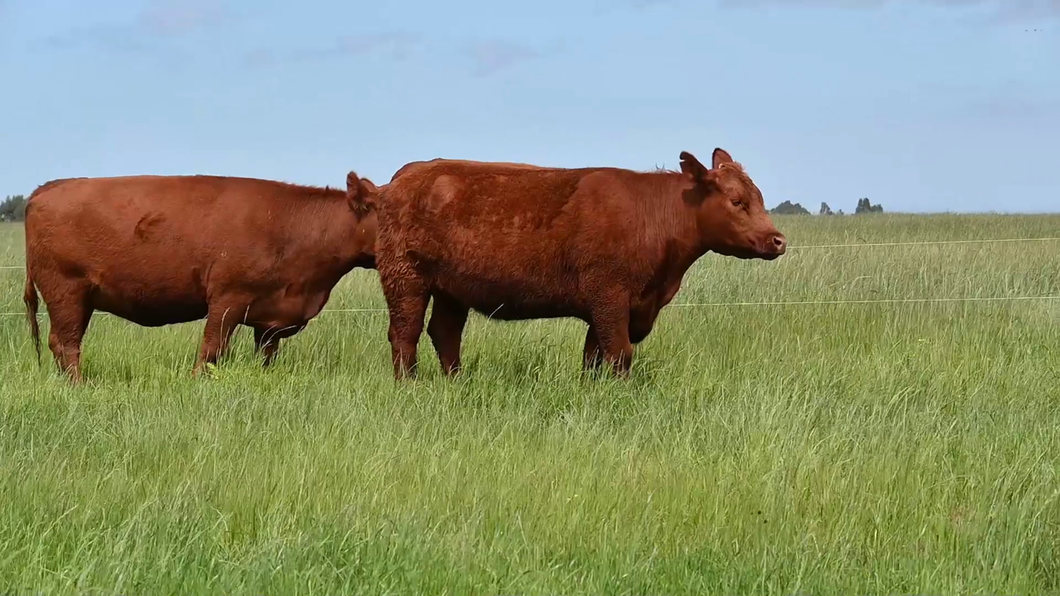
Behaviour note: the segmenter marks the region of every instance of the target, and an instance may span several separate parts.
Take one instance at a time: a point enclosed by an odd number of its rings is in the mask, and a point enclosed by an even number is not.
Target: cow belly
[[[208,308],[205,300],[198,300],[187,297],[175,297],[146,300],[136,298],[97,294],[92,306],[98,310],[113,314],[142,326],[153,327],[195,321],[206,317]]]
[[[535,319],[566,318],[570,317],[577,318],[586,318],[577,310],[554,304],[526,303],[509,303],[486,304],[482,303],[472,307],[472,309],[489,318],[504,321],[515,321]]]
[[[251,307],[247,315],[247,322],[253,325],[276,330],[286,329],[295,330],[304,327],[306,323],[320,313],[327,301],[330,292],[316,291],[301,292],[288,289],[257,299]]]
[[[433,281],[433,286],[442,293],[453,298],[458,302],[488,317],[499,320],[517,320],[572,317],[584,318],[583,310],[576,303],[572,292],[564,292],[564,284],[549,284],[526,279],[497,280],[465,273],[461,275],[452,274],[438,276]]]
[[[111,313],[144,326],[158,326],[192,321],[205,318],[208,306],[205,293],[193,271],[171,272],[167,275],[157,275],[153,270],[137,272],[137,267],[117,266],[86,275],[93,288],[90,296],[94,308],[102,311]]]
[[[572,317],[584,319],[588,315],[581,301],[578,274],[560,242],[543,244],[540,240],[517,234],[505,236],[495,231],[487,231],[480,234],[460,233],[460,229],[451,229],[441,236],[431,230],[413,229],[408,240],[402,241],[394,252],[409,259],[409,263],[424,280],[429,291],[448,296],[469,309],[496,320],[517,320]],[[405,274],[397,262],[383,263],[382,275],[395,278]],[[390,251],[384,240],[379,252]]]

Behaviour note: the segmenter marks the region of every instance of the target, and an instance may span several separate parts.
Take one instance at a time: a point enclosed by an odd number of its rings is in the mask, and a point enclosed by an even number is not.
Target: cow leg
[[[276,333],[269,334],[269,329],[264,327],[254,327],[254,331],[255,353],[260,353],[264,355],[263,363],[263,367],[269,367],[272,363],[278,350],[281,339]]]
[[[236,327],[240,322],[239,315],[245,310],[239,308],[217,307],[211,305],[207,318],[200,352],[193,370],[193,375],[198,375],[207,364],[215,364],[223,354]]]
[[[421,278],[408,274],[395,283],[384,283],[384,294],[388,304],[389,320],[388,338],[391,345],[395,379],[416,378],[417,345],[424,326],[424,319],[430,295]]]
[[[462,333],[470,310],[450,297],[435,294],[431,317],[427,327],[427,332],[431,339],[438,356],[443,372],[449,376],[454,376],[461,368],[460,355]]]
[[[633,348],[629,336],[629,322],[630,314],[628,302],[618,299],[599,303],[592,308],[592,321],[591,326],[596,329],[596,334],[604,360],[608,363],[619,377],[627,377],[631,368]]]
[[[48,309],[50,324],[49,347],[60,370],[69,377],[74,384],[81,384],[83,380],[80,364],[81,343],[90,321],[93,310],[88,304],[86,293],[79,291],[69,291],[61,300],[48,302]]]
[[[602,362],[602,355],[600,349],[599,341],[595,330],[591,324],[587,329],[583,351],[583,370],[588,371],[598,370]]]
[[[640,343],[645,340],[652,330],[658,313],[656,311],[655,315],[643,315],[637,316],[631,315],[629,330],[630,342],[635,345]]]

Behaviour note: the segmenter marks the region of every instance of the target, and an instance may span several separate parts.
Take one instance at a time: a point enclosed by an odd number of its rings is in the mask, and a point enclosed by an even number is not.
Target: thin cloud
[[[12,26],[10,4],[9,0],[0,0],[0,45],[8,36],[3,32]]]
[[[819,7],[853,9],[876,9],[893,4],[921,4],[944,8],[974,8],[988,10],[993,18],[1000,21],[1015,20],[1029,20],[1045,18],[1054,18],[1060,16],[1060,0],[719,0],[719,6],[732,9],[743,9],[765,7]]]
[[[155,42],[161,39],[177,37],[224,24],[234,17],[222,4],[204,0],[150,0],[129,22],[102,24],[75,29],[45,39],[45,44],[58,49],[67,49],[88,45],[116,53],[149,53],[158,50]]]
[[[515,66],[521,63],[538,58],[544,55],[542,52],[528,46],[499,39],[493,39],[470,43],[466,48],[465,52],[475,64],[475,72],[480,76],[486,76]]]
[[[1060,16],[1060,0],[1044,0],[1034,1],[1026,0],[1018,1],[1019,0],[1003,5],[1003,8],[999,9],[997,15],[1001,20],[1011,20],[1022,21],[1054,18]]]
[[[136,28],[126,25],[98,25],[74,29],[61,34],[48,37],[44,40],[45,44],[56,49],[65,50],[87,45],[96,47],[103,50],[118,53],[145,52],[148,48],[148,44],[137,32]]]
[[[630,6],[635,9],[645,9],[657,6],[675,6],[679,5],[679,0],[628,0]]]
[[[151,34],[164,36],[181,35],[200,29],[222,24],[232,16],[224,7],[216,2],[207,2],[203,0],[150,0],[148,4],[138,16],[139,29]]]
[[[1060,102],[1052,98],[1018,95],[997,95],[969,101],[966,109],[970,114],[990,119],[1027,121],[1032,120],[1038,120],[1060,114]]]
[[[994,120],[1006,120],[1027,121],[1060,115],[1060,96],[1046,86],[1014,81],[1005,84],[987,87],[968,85],[937,89],[936,93],[943,98],[947,98],[950,105],[958,107],[960,112],[973,116]]]
[[[383,55],[395,61],[404,61],[413,56],[422,40],[418,35],[405,32],[388,32],[378,34],[341,36],[328,45],[323,46],[280,51],[267,48],[259,48],[248,53],[244,58],[244,65],[251,67],[268,67],[286,63],[302,63],[329,60],[349,56],[360,56],[376,54]]]
[[[905,97],[914,96],[918,98],[915,110],[930,110],[938,119],[957,119],[979,122],[999,122],[1024,123],[1048,121],[1060,116],[1060,94],[1046,84],[1041,84],[1029,81],[1010,80],[1003,83],[971,82],[960,83],[940,82],[922,83],[905,93]],[[886,104],[890,106],[896,103],[887,98]]]
[[[686,3],[687,0],[597,0],[594,2],[593,13],[599,16],[602,15],[619,13],[631,10],[636,11],[644,11],[662,7],[673,8],[678,7]]]

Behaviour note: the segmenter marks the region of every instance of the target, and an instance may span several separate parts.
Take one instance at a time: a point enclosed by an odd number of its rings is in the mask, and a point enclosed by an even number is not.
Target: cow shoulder
[[[651,206],[646,204],[639,185],[640,181],[634,172],[610,168],[600,168],[585,171],[579,178],[576,191],[571,198],[572,207],[576,211],[582,233],[595,238],[595,242],[601,242],[606,238],[605,244],[611,246],[625,246],[643,237],[644,227],[648,219],[646,211]]]
[[[635,173],[613,168],[596,168],[584,170],[579,178],[578,193],[586,200],[597,206],[605,206],[611,209],[622,208],[630,208],[636,201],[638,181]]]
[[[415,172],[421,171],[428,168],[439,160],[435,158],[434,160],[424,161],[415,161],[407,163],[396,171],[391,178],[391,182],[410,175]]]

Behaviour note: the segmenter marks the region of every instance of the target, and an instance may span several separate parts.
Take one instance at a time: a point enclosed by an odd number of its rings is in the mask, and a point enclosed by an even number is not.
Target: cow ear
[[[369,196],[374,196],[378,192],[378,188],[372,181],[367,178],[360,178],[361,185],[361,189],[363,193]]]
[[[714,173],[703,165],[695,156],[683,150],[680,154],[680,166],[682,173],[694,183],[694,187],[686,191],[682,196],[684,201],[691,206],[696,207],[700,206],[706,197],[714,191],[715,185]]]
[[[730,154],[722,148],[715,148],[712,158],[712,166],[715,170],[723,164],[729,163],[733,163],[734,161]]]
[[[680,155],[680,163],[681,171],[695,181],[704,185],[711,185],[714,181],[713,176],[713,172],[702,164],[696,157],[687,151],[683,151]]]
[[[695,179],[702,180],[707,177],[708,171],[706,167],[693,155],[686,151],[682,151],[679,155],[681,172]]]
[[[350,171],[347,176],[347,199],[353,209],[358,212],[364,212],[375,206],[375,199],[378,189],[369,179],[359,177],[355,172]]]
[[[350,171],[347,176],[346,182],[347,188],[347,194],[350,199],[353,200],[358,198],[360,194],[361,184],[360,178],[354,171]]]

